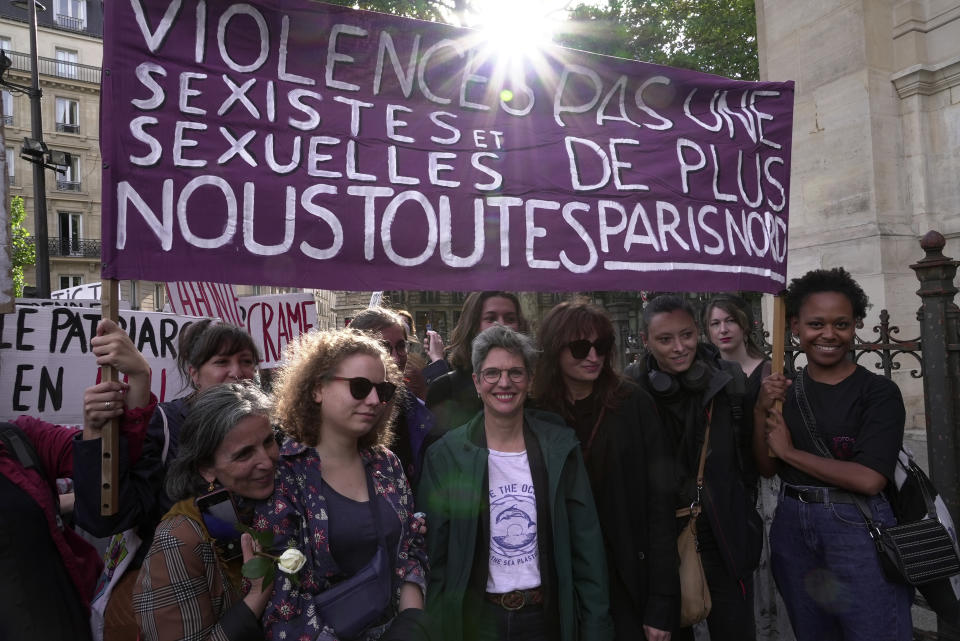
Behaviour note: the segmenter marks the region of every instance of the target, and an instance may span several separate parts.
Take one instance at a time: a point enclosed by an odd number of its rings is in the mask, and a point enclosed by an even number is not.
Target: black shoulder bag
[[[376,491],[372,479],[368,473],[367,477],[368,489],[375,527],[379,538],[377,549],[371,561],[353,575],[333,585],[316,596],[314,600],[322,620],[334,630],[339,638],[353,638],[380,619],[389,606],[392,594],[392,561],[387,548],[386,534],[381,523]]]
[[[908,520],[901,510],[894,510],[899,524],[890,528],[874,520],[865,497],[858,493],[850,492],[868,527],[869,533],[876,547],[883,571],[889,580],[917,586],[960,573],[960,559],[954,542],[948,530],[939,519],[933,498],[934,490],[931,480],[909,459],[909,466],[902,466],[907,476],[905,483],[920,488],[920,498],[924,505],[923,518]],[[804,390],[804,381],[805,372],[801,370],[794,383],[798,403],[806,428],[822,456],[834,458],[818,432],[815,419]]]

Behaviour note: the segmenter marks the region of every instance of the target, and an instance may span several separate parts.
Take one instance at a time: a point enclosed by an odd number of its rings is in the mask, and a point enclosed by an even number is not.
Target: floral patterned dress
[[[308,559],[299,574],[299,587],[282,573],[278,573],[270,603],[264,613],[263,621],[266,638],[288,641],[331,641],[337,639],[336,632],[321,619],[313,598],[331,585],[331,580],[342,574],[330,551],[327,500],[322,494],[321,461],[315,449],[287,437],[281,447],[276,490],[269,500],[257,507],[253,525],[256,530],[274,532],[276,546],[297,547]],[[423,538],[417,530],[412,493],[396,456],[386,448],[377,446],[360,451],[368,473],[373,477],[375,491],[389,502],[402,525],[400,541],[393,563],[393,614],[397,613],[401,585],[405,582],[414,583],[425,592],[427,563]],[[382,625],[365,632],[363,639],[377,639],[389,626]]]

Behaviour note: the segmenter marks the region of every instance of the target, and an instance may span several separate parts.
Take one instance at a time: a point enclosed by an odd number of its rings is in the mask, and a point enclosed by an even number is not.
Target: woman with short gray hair
[[[472,344],[471,359],[475,373],[493,348],[501,348],[520,356],[528,373],[533,373],[538,353],[531,338],[501,325],[495,325],[477,335]]]
[[[426,510],[430,521],[427,539],[431,570],[426,606],[437,629],[434,637],[446,641],[579,640],[608,640],[613,638],[602,537],[577,438],[559,416],[524,408],[536,354],[531,339],[497,324],[481,332],[472,342],[473,383],[484,409],[468,423],[448,433],[428,450],[417,503]]]
[[[270,596],[270,586],[262,586],[263,579],[253,579],[248,594],[240,596],[240,566],[255,555],[252,537],[239,531],[240,522],[248,525],[252,515],[251,502],[267,499],[273,492],[279,450],[270,421],[271,401],[251,382],[216,385],[200,393],[180,432],[179,450],[167,473],[166,490],[175,503],[161,521],[142,566],[132,600],[143,640],[180,639],[184,638],[237,640],[264,637],[260,619]]]

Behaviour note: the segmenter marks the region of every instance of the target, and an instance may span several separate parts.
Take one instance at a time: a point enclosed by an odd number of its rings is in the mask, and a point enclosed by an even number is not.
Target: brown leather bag
[[[703,484],[705,462],[708,446],[713,405],[712,401],[707,413],[707,421],[697,474],[697,497],[690,507],[677,510],[676,514],[677,518],[690,517],[678,538],[678,550],[680,561],[679,574],[681,589],[681,602],[680,627],[689,627],[707,618],[712,608],[712,602],[699,550],[696,532],[696,523],[702,511],[700,500]]]

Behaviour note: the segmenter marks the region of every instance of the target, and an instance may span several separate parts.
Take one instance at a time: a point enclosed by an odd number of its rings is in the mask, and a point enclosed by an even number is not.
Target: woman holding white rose
[[[132,599],[142,640],[208,639],[242,641],[264,638],[260,620],[270,595],[270,585],[263,586],[263,579],[253,579],[245,595],[241,590],[241,564],[255,556],[255,543],[250,534],[239,535],[236,522],[249,524],[253,516],[252,505],[272,495],[279,449],[270,422],[270,400],[253,383],[218,384],[199,395],[180,432],[179,452],[167,471],[166,490],[175,502],[162,520],[141,568]],[[286,569],[295,570],[297,560],[295,550],[281,559]]]
[[[307,639],[323,641],[361,639],[411,638],[408,626],[418,625],[425,586],[426,559],[421,531],[422,520],[415,515],[411,490],[397,457],[384,445],[391,441],[392,420],[396,412],[395,395],[403,374],[378,340],[354,329],[310,333],[289,347],[275,390],[278,419],[288,437],[281,446],[276,494],[257,508],[254,529],[276,535],[276,545],[301,549],[308,559],[295,580],[279,574],[263,621],[267,639]]]

